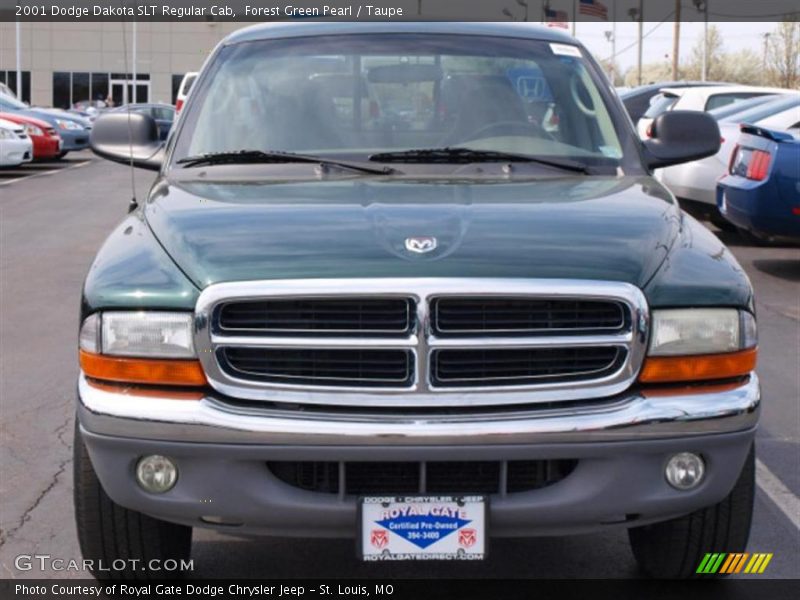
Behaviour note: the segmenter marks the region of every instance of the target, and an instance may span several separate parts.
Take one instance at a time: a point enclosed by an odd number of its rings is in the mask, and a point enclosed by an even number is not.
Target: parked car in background
[[[698,217],[708,218],[717,225],[724,228],[730,227],[727,221],[720,217],[717,207],[717,193],[716,188],[719,178],[724,175],[730,163],[731,155],[740,134],[740,124],[745,123],[754,124],[760,127],[783,130],[798,126],[800,122],[800,94],[771,97],[769,101],[744,111],[734,113],[718,121],[721,134],[721,150],[715,155],[704,159],[666,168],[656,173],[659,180],[669,188],[681,202],[682,207]]]
[[[644,85],[631,88],[617,89],[620,97],[633,123],[636,124],[644,115],[651,106],[651,102],[653,97],[659,94],[661,90],[665,88],[676,89],[701,86],[721,86],[730,84],[718,82],[679,81],[675,82],[663,82]]]
[[[58,133],[62,140],[62,148],[57,158],[61,158],[71,151],[82,150],[88,148],[91,123],[86,119],[59,109],[31,108],[14,98],[6,95],[0,95],[0,112],[6,112],[17,113],[23,116],[31,116],[42,120],[50,124]]]
[[[23,163],[30,162],[33,157],[33,150],[31,138],[26,134],[23,126],[17,123],[0,119],[0,167],[5,167],[18,166]]]
[[[6,83],[0,82],[0,94],[2,94],[17,98],[16,94]]]
[[[700,87],[670,88],[662,88],[650,107],[642,118],[637,121],[637,130],[641,139],[646,139],[650,125],[657,116],[671,110],[683,110],[708,111],[728,105],[736,101],[765,95],[794,93],[790,90],[781,88],[745,86],[709,86],[705,85]]]
[[[139,103],[120,106],[109,110],[112,112],[125,112],[129,110],[136,113],[148,115],[154,119],[159,129],[159,137],[162,141],[166,139],[176,117],[176,108],[169,104],[155,103]]]
[[[798,133],[776,131],[744,123],[730,162],[728,173],[721,179],[717,187],[717,203],[721,215],[739,229],[748,238],[757,242],[766,242],[776,238],[800,239],[800,137]]]
[[[93,122],[102,111],[108,108],[108,105],[102,100],[85,100],[74,103],[72,107],[68,112],[76,114]]]
[[[737,100],[730,104],[707,111],[709,115],[718,121],[766,103],[784,96],[773,94],[744,99]]]
[[[176,114],[179,114],[183,107],[192,86],[198,75],[198,72],[187,72],[184,76],[179,87],[175,104]]]
[[[61,151],[62,139],[56,131],[48,122],[15,112],[1,112],[0,119],[19,124],[24,128],[26,134],[31,138],[33,149],[33,160],[39,160],[57,158]]]

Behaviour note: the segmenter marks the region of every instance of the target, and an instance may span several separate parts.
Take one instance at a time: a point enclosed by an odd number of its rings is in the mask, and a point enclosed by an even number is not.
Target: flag
[[[584,15],[596,17],[608,21],[608,8],[603,4],[597,0],[580,0],[579,5],[579,13]]]
[[[568,20],[568,15],[566,11],[560,10],[554,10],[549,8],[545,8],[545,20],[548,27],[556,27],[565,29],[569,29]]]

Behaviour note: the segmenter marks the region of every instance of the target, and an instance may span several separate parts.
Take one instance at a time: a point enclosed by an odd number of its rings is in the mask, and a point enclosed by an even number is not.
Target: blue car
[[[174,106],[161,103],[139,103],[135,104],[125,105],[112,109],[111,112],[126,112],[129,108],[131,112],[143,114],[150,116],[154,119],[158,127],[160,140],[165,141],[174,122],[176,114],[176,110]]]
[[[717,202],[721,215],[754,241],[767,241],[774,237],[800,239],[800,137],[791,133],[771,130],[743,123],[740,138],[732,156],[728,174],[717,183]]]
[[[0,94],[0,112],[17,112],[21,114],[43,120],[53,126],[62,139],[62,148],[58,158],[63,158],[68,152],[82,150],[88,148],[91,124],[88,119],[58,109],[30,108],[15,98],[4,94]]]

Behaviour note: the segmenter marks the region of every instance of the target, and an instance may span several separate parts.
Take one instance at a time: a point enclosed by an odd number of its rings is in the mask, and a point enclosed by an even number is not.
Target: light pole
[[[771,34],[770,32],[765,32],[767,33],[762,34],[764,41],[763,51],[762,68],[762,76],[766,81],[767,77],[767,65],[768,57],[769,41]]]
[[[529,18],[529,6],[527,0],[516,0],[516,3],[520,6],[524,8],[524,16],[523,21],[527,22]]]
[[[20,28],[21,26],[18,18],[16,21],[16,87],[15,91],[18,100],[23,101],[22,94],[21,58],[21,32]]]
[[[637,85],[642,86],[642,80],[643,42],[643,0],[639,0],[639,7],[629,9],[628,13],[631,19],[638,22],[638,40],[637,73]]]
[[[133,81],[132,90],[132,103],[137,103],[137,23],[135,18],[132,23],[132,77]]]
[[[708,0],[693,0],[693,3],[696,9],[704,14],[704,27],[702,51],[701,81],[705,82],[707,78],[708,62]]]
[[[612,84],[616,83],[615,82],[615,32],[611,30],[605,30],[604,33],[607,42],[610,42],[612,47],[611,58],[608,73],[609,78]]]

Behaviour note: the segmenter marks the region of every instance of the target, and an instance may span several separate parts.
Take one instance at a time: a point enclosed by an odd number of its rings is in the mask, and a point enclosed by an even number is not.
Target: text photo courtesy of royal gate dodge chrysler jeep
[[[800,532],[800,302],[800,50],[798,21],[751,22],[760,42],[757,68],[747,70],[742,21],[714,21],[714,3],[657,16],[635,1],[513,2],[445,18],[440,0],[395,3],[396,14],[358,13],[358,5],[297,6],[218,5],[210,18],[190,2],[167,0],[141,14],[100,14],[56,0],[53,7],[76,14],[23,14],[0,25],[0,167],[3,458],[0,464],[0,563],[12,579],[53,579],[62,591],[0,581],[16,597],[63,595],[287,595],[493,597],[489,582],[508,584],[512,598],[539,593],[521,579],[728,579],[737,590],[757,580],[796,579]]]

